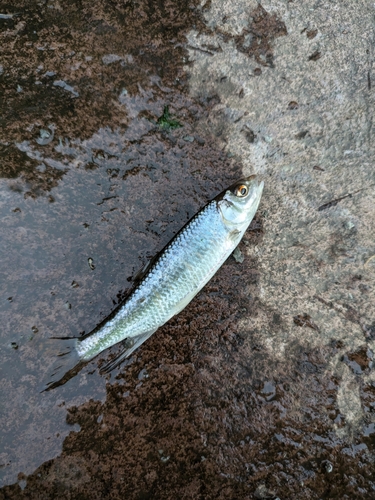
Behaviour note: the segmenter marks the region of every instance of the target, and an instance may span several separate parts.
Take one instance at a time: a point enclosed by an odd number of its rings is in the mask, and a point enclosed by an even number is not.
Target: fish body
[[[114,316],[103,323],[90,334],[81,340],[77,339],[74,346],[75,354],[79,361],[88,361],[109,347],[126,339],[126,348],[115,360],[106,365],[103,371],[109,371],[126,358],[160,327],[182,310],[207,283],[237,246],[254,216],[259,204],[263,188],[263,182],[258,182],[255,176],[251,176],[238,182],[226,190],[204,207],[172,240],[146,273],[142,280],[125,302],[116,312]],[[55,380],[59,371],[56,371]]]

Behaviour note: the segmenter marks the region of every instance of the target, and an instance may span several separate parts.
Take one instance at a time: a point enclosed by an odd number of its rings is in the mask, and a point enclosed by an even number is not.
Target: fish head
[[[257,210],[265,183],[259,181],[255,174],[238,181],[221,193],[217,199],[218,207],[225,224],[236,228],[241,231],[241,227],[245,230],[253,218]]]

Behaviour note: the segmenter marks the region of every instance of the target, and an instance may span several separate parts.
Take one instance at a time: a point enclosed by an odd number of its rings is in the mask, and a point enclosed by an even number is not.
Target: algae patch
[[[173,130],[182,127],[182,124],[174,118],[171,115],[169,111],[169,106],[165,106],[163,112],[163,114],[158,118],[157,123],[157,124],[161,129],[166,130]]]

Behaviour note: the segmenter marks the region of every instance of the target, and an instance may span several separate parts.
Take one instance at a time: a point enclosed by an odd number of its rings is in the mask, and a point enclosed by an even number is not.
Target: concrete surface
[[[359,396],[359,385],[372,383],[375,379],[372,371],[358,379],[341,359],[344,354],[365,347],[374,350],[375,327],[373,286],[375,262],[371,257],[375,254],[375,209],[372,201],[375,191],[373,114],[374,106],[372,79],[374,6],[366,2],[262,2],[262,8],[253,2],[253,18],[249,17],[249,2],[216,2],[205,13],[207,24],[214,32],[202,34],[191,32],[188,37],[190,46],[204,48],[209,45],[221,48],[209,53],[190,49],[190,58],[194,60],[191,70],[190,87],[193,95],[198,96],[205,92],[218,95],[220,102],[213,109],[206,126],[224,130],[221,136],[223,145],[240,157],[246,172],[254,170],[264,176],[266,189],[262,205],[267,231],[260,247],[252,250],[257,257],[260,273],[260,302],[264,308],[277,311],[283,328],[276,333],[265,316],[258,317],[255,325],[266,348],[272,356],[284,359],[292,354],[294,341],[312,349],[336,340],[342,343],[342,348],[329,363],[329,371],[343,380],[336,400],[347,422],[346,430],[360,427],[365,417]],[[273,40],[272,63],[267,62],[267,52],[257,55],[257,47],[263,42],[265,21],[254,19],[254,14],[265,19],[276,15],[285,25],[287,34]],[[293,318],[299,314],[309,314],[317,328],[297,328]],[[238,37],[248,38],[249,54],[238,49]],[[244,327],[255,324],[243,318]]]

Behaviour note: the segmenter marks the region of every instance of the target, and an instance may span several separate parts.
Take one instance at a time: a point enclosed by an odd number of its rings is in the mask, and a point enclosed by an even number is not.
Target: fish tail
[[[77,351],[78,338],[51,338],[43,341],[45,351],[42,355],[51,355],[55,358],[52,364],[48,368],[46,381],[42,387],[40,392],[48,391],[64,384],[78,373],[86,363],[81,360]]]

